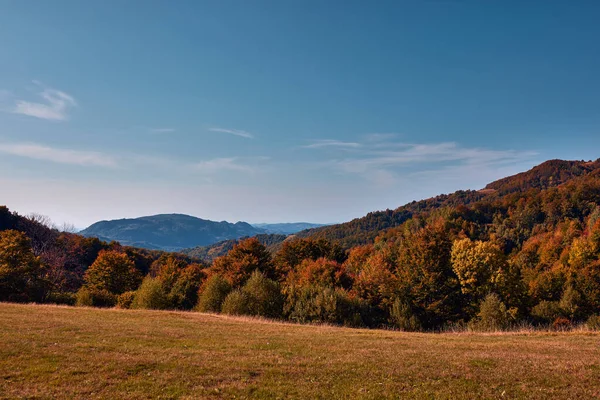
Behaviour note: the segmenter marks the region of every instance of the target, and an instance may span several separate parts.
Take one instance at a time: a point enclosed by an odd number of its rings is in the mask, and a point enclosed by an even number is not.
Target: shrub
[[[236,289],[228,294],[223,302],[221,310],[223,314],[236,315],[245,315],[249,313],[248,308],[248,304],[249,302],[246,294],[239,289]]]
[[[146,277],[139,288],[135,293],[131,306],[134,309],[153,309],[160,310],[169,308],[167,296],[160,281],[155,278]]]
[[[136,291],[128,291],[123,293],[117,297],[117,307],[123,309],[130,309],[136,294]]]
[[[570,320],[566,318],[562,317],[558,317],[553,321],[552,326],[553,329],[558,331],[562,331],[569,330],[572,328],[572,324]]]
[[[93,299],[92,294],[90,290],[84,287],[82,287],[76,294],[76,306],[86,306],[90,307],[94,305],[93,303]]]
[[[577,319],[580,315],[580,305],[582,301],[581,296],[572,286],[568,286],[564,291],[559,302],[559,306],[563,314],[567,317],[571,319]]]
[[[281,316],[283,309],[283,298],[278,283],[268,278],[261,272],[255,271],[243,287],[242,290],[248,302],[247,307],[247,314],[271,318],[276,318]]]
[[[208,279],[201,288],[196,309],[202,312],[220,312],[224,300],[231,291],[231,287],[229,283],[219,275],[214,275]]]
[[[345,290],[337,288],[313,286],[306,286],[301,288],[289,288],[287,297],[285,310],[290,319],[299,322],[320,322],[345,325],[348,326],[363,326],[366,310],[362,303],[357,299],[350,297]]]
[[[403,302],[399,299],[396,299],[393,304],[390,311],[390,319],[393,325],[397,328],[403,331],[417,331],[421,330],[421,326],[420,322],[417,317],[413,314],[411,308],[407,303]]]
[[[542,301],[532,309],[531,314],[534,317],[539,321],[549,323],[553,321],[560,316],[561,310],[558,302],[554,301],[546,301]]]
[[[56,304],[75,305],[77,298],[75,293],[69,292],[52,292],[46,297],[46,302]]]
[[[594,331],[600,331],[600,315],[593,315],[588,318],[588,319],[586,323],[587,328]]]
[[[76,293],[76,306],[83,306],[106,307],[114,307],[116,303],[116,296],[106,290],[102,290],[91,288],[83,287]]]
[[[494,331],[506,329],[509,324],[509,315],[505,305],[496,293],[489,293],[481,303],[479,312],[476,319],[470,324],[470,327],[475,330],[486,331]]]

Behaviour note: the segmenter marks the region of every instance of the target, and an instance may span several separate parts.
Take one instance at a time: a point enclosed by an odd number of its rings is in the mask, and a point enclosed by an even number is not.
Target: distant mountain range
[[[218,222],[181,214],[162,214],[152,216],[96,222],[80,232],[83,236],[94,237],[107,241],[117,241],[124,245],[167,251],[175,251],[202,246],[208,246],[219,242],[265,234],[281,234],[286,235],[295,233],[299,231],[324,226],[319,224],[301,223],[257,224],[253,226],[245,222],[232,223],[225,221]]]
[[[514,193],[526,192],[530,190],[546,190],[598,172],[600,165],[600,159],[595,161],[575,161],[549,160],[525,172],[498,180],[489,184],[481,190],[460,190],[451,194],[446,194],[419,201],[414,201],[393,210],[374,211],[363,217],[339,224],[325,225],[301,223],[259,224],[216,222],[179,214],[159,215],[139,218],[97,222],[80,233],[86,236],[98,237],[103,240],[115,240],[127,245],[146,248],[173,251],[185,250],[187,254],[208,260],[225,253],[241,238],[261,235],[260,239],[267,246],[274,249],[291,235],[301,238],[325,239],[336,243],[347,249],[355,246],[372,243],[382,232],[400,225],[417,215],[433,212],[438,209],[466,206],[483,201],[500,200]]]

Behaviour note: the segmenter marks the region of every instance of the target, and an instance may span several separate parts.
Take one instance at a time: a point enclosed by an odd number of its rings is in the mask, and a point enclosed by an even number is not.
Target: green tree
[[[219,275],[213,275],[205,281],[200,289],[198,301],[196,308],[198,311],[205,312],[211,312],[216,313],[221,312],[221,308],[224,300],[231,291],[231,285],[224,278]]]
[[[421,325],[419,320],[413,313],[409,305],[405,302],[401,301],[401,299],[397,298],[392,305],[390,312],[390,319],[393,325],[397,328],[403,331],[417,331],[421,330]]]
[[[162,310],[170,308],[170,304],[161,282],[158,279],[147,276],[143,281],[140,287],[136,292],[131,304],[131,309],[149,309]]]
[[[134,290],[138,287],[142,278],[141,274],[135,267],[134,263],[130,260],[126,254],[116,251],[107,251],[105,250],[100,252],[93,264],[89,267],[85,274],[84,279],[86,287],[98,290],[105,290],[113,294],[120,294],[127,291]]]
[[[190,310],[198,303],[198,292],[205,276],[201,266],[197,264],[191,264],[180,271],[168,294],[169,301],[175,309]]]
[[[230,292],[227,296],[223,302],[221,309],[222,313],[230,315],[248,315],[250,312],[248,308],[249,300],[246,294],[242,290],[238,288]]]
[[[510,317],[505,305],[497,294],[493,293],[489,293],[483,300],[480,305],[480,308],[477,317],[471,325],[475,330],[490,331],[494,331],[506,329],[509,325]]]
[[[255,271],[250,278],[242,288],[242,292],[246,295],[247,301],[247,310],[250,315],[260,316],[270,318],[277,318],[281,316],[283,309],[283,297],[278,283],[268,278],[259,271]]]

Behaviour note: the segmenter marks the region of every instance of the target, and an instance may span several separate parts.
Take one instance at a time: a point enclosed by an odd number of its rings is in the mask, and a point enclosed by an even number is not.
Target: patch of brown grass
[[[591,398],[600,396],[600,335],[587,333],[467,334],[428,334],[302,325],[208,314],[156,311],[137,311],[32,305],[0,304],[0,398],[366,398],[453,398]]]

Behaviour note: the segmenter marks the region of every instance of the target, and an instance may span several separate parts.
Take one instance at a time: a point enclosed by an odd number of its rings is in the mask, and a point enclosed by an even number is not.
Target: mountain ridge
[[[212,221],[184,214],[174,213],[170,214],[160,214],[135,218],[127,218],[98,221],[78,233],[88,237],[97,237],[102,240],[117,241],[123,244],[152,249],[175,251],[200,245],[209,245],[220,241],[264,233],[264,230],[256,228],[243,221],[232,223],[225,221]]]
[[[594,161],[577,161],[552,159],[535,166],[529,170],[494,181],[479,190],[459,190],[453,193],[439,195],[426,199],[411,202],[397,208],[371,212],[366,215],[344,223],[305,230],[295,233],[299,238],[307,238],[324,239],[336,242],[346,248],[372,243],[381,232],[399,226],[418,213],[429,211],[450,206],[465,206],[486,198],[498,198],[516,192],[522,192],[532,189],[541,189],[558,186],[568,182],[578,177],[584,176],[600,169],[600,158]]]

